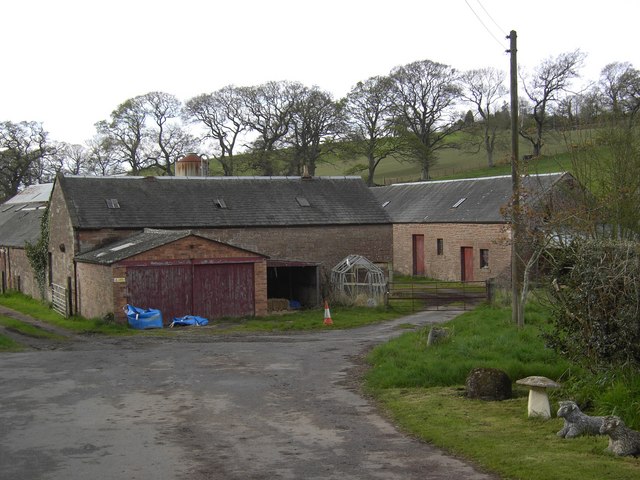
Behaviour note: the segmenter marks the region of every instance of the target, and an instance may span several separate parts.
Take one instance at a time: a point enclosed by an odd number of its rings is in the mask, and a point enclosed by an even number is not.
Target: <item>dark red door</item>
[[[228,316],[240,316],[253,315],[255,311],[254,278],[254,267],[252,263],[245,263],[241,264],[216,264],[194,265],[193,294],[194,314],[212,319]]]
[[[424,256],[424,235],[413,235],[412,237],[413,265],[413,275],[422,276],[425,274]]]
[[[192,265],[164,265],[160,266],[128,267],[127,274],[128,300],[131,305],[142,308],[151,308],[161,310],[164,324],[168,324],[176,317],[192,314]]]
[[[461,247],[461,281],[473,281],[474,278],[473,273],[473,247]]]

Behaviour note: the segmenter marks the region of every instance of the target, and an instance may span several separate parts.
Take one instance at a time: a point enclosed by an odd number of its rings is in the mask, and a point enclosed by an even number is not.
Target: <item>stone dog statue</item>
[[[564,419],[564,425],[562,429],[556,433],[558,436],[564,438],[572,438],[584,435],[599,435],[602,424],[605,417],[599,416],[589,416],[583,413],[575,402],[571,401],[559,401],[560,406],[557,412],[557,416]]]
[[[611,452],[619,456],[625,456],[632,455],[636,457],[640,455],[640,432],[633,430],[625,425],[623,421],[618,416],[608,416],[604,418],[602,425],[599,430],[601,434],[605,434],[609,436],[609,444],[606,450]]]

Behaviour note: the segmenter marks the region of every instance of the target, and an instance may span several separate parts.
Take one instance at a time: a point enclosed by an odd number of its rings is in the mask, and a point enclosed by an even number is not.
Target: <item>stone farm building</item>
[[[491,177],[398,184],[372,189],[380,204],[389,215],[393,224],[393,270],[401,274],[424,276],[442,280],[459,281],[482,281],[502,276],[510,277],[511,255],[511,230],[503,212],[512,197],[512,176]],[[576,184],[574,177],[566,173],[523,176],[521,183],[529,202],[540,202],[550,191],[562,191],[566,185],[572,186]]]
[[[264,315],[268,312],[269,298],[295,300],[304,306],[315,306],[321,303],[330,269],[348,254],[359,254],[386,268],[392,260],[392,229],[387,215],[360,177],[83,177],[58,175],[50,201],[50,283],[65,289],[72,311],[86,317],[97,317],[112,313],[120,320],[124,320],[123,306],[127,303],[140,307],[162,309],[165,324],[173,317],[191,314],[214,318],[223,316]]]
[[[41,293],[25,251],[25,247],[27,243],[35,244],[40,237],[42,217],[45,213],[53,184],[42,184],[27,187],[17,195],[0,205],[0,293],[10,290],[20,291],[35,298],[41,298]]]

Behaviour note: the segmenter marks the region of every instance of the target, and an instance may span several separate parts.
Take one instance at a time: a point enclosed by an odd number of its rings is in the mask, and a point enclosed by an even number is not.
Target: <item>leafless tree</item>
[[[391,76],[393,83],[394,105],[394,115],[397,133],[405,137],[415,159],[421,165],[421,177],[424,181],[430,178],[429,170],[437,161],[436,151],[446,146],[444,140],[460,128],[456,124],[453,114],[453,107],[460,94],[457,72],[449,66],[428,60],[422,60],[392,69]]]
[[[402,150],[402,143],[399,137],[395,135],[392,119],[393,106],[391,93],[392,87],[392,80],[388,77],[377,76],[370,78],[363,82],[359,82],[352,88],[347,97],[346,109],[348,124],[350,145],[356,154],[364,155],[367,159],[367,184],[373,187],[375,171],[381,161]]]
[[[499,123],[496,118],[497,105],[504,97],[507,93],[507,89],[504,84],[505,78],[505,72],[489,67],[481,69],[471,70],[464,73],[461,78],[463,88],[462,93],[462,97],[471,103],[482,120],[483,145],[487,155],[488,167],[494,167],[494,154]]]
[[[310,88],[304,87],[298,91],[294,99],[294,107],[292,113],[289,134],[284,137],[284,146],[291,146],[292,158],[287,168],[287,174],[301,175],[303,171],[303,166],[307,166],[309,175],[315,175],[316,165],[320,158],[322,153],[330,149],[333,142],[344,129],[344,121],[341,103],[335,102],[330,93],[321,90],[315,86]]]
[[[110,147],[109,142],[112,140],[108,137],[97,134],[87,142],[87,147],[88,165],[87,169],[89,174],[100,176],[114,175],[124,173],[123,165],[120,162],[114,155],[114,149]]]
[[[170,176],[174,174],[173,169],[176,161],[188,152],[193,151],[196,145],[195,138],[184,129],[180,120],[183,114],[182,104],[174,95],[162,92],[150,92],[141,97],[143,107],[146,111],[146,117],[149,124],[145,134],[149,136],[149,150],[148,157],[154,166],[162,170],[164,175]]]
[[[262,175],[273,175],[283,170],[276,165],[276,148],[290,131],[296,101],[304,87],[301,83],[283,81],[277,82],[273,81],[258,86],[242,88],[241,92],[247,112],[247,126],[256,133],[257,137],[250,147],[253,158],[253,168]]]
[[[246,121],[247,115],[244,100],[240,89],[233,86],[227,86],[217,91],[209,94],[203,94],[192,98],[186,102],[186,114],[189,119],[203,124],[206,128],[205,138],[209,138],[215,143],[217,152],[213,155],[221,164],[225,176],[233,176],[236,172],[234,153],[239,137],[248,127]]]
[[[556,57],[552,57],[545,60],[537,67],[529,80],[524,82],[524,90],[532,105],[531,116],[533,120],[533,126],[531,130],[524,128],[520,130],[520,135],[531,142],[533,149],[532,153],[535,157],[540,155],[544,144],[543,140],[544,128],[547,122],[549,109],[559,101],[561,93],[566,92],[570,85],[572,80],[578,77],[586,55],[579,50],[561,54]]]
[[[54,146],[48,142],[48,133],[43,128],[42,124],[34,121],[25,121],[17,123],[6,121],[0,123],[0,200],[14,196],[23,188],[30,185],[48,181],[43,178],[47,161],[55,152]]]
[[[147,114],[144,103],[143,98],[139,96],[125,101],[112,112],[110,121],[102,120],[96,124],[97,133],[110,139],[104,144],[111,149],[111,153],[123,164],[128,164],[133,175],[137,175],[146,164],[145,141],[147,137],[147,130],[146,126]]]

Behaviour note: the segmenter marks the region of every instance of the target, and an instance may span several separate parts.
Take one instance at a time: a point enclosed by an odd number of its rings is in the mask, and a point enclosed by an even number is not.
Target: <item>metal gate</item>
[[[408,307],[412,311],[435,310],[469,310],[488,299],[489,288],[487,282],[482,281],[460,282],[431,281],[427,282],[395,282],[389,284],[386,301],[388,305]]]

